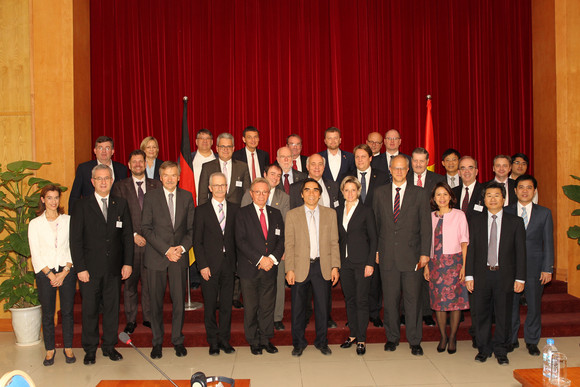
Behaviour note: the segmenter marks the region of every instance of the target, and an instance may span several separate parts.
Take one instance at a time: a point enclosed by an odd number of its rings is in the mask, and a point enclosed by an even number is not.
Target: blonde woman
[[[156,138],[151,136],[147,136],[141,141],[140,149],[145,152],[146,156],[146,172],[147,178],[160,180],[159,169],[163,161],[157,158],[159,151],[159,146],[158,142]]]

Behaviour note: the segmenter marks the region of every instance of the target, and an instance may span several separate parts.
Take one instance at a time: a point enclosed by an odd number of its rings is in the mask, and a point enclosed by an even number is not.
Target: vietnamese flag
[[[180,179],[179,184],[180,188],[189,191],[193,195],[194,206],[196,206],[196,197],[194,177],[192,166],[192,160],[187,119],[187,106],[188,98],[183,96],[184,103],[183,108],[181,143],[179,160],[180,168]],[[195,255],[194,257],[193,247],[189,252],[189,265],[191,266],[195,261]]]
[[[435,153],[434,134],[432,116],[431,110],[432,108],[431,99],[431,95],[427,95],[427,111],[426,115],[425,136],[425,148],[429,154],[429,164],[426,168],[434,173],[435,165]]]

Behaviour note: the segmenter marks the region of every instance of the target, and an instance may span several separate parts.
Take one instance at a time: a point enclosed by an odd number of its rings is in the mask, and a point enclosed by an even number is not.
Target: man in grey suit
[[[526,319],[524,325],[524,337],[527,349],[530,355],[539,356],[540,352],[537,346],[541,336],[541,301],[544,285],[550,282],[552,278],[554,257],[553,223],[551,211],[547,208],[533,203],[533,199],[537,188],[537,180],[531,175],[523,174],[515,180],[515,191],[518,201],[505,208],[506,212],[519,216],[523,219],[526,230],[526,255],[527,269],[524,292],[528,305]],[[514,293],[515,298],[513,304],[511,339],[511,346],[508,346],[508,351],[519,346],[518,339],[518,333],[520,325],[519,300],[522,293]]]
[[[141,299],[143,319],[143,325],[147,327],[151,328],[150,317],[150,312],[149,289],[146,272],[144,265],[144,258],[146,239],[142,236],[141,225],[141,213],[145,194],[162,186],[159,180],[147,178],[145,172],[145,164],[146,154],[141,150],[134,150],[129,157],[128,167],[131,172],[131,178],[123,179],[117,184],[113,186],[112,192],[114,196],[122,197],[127,201],[131,215],[131,219],[133,228],[134,250],[133,269],[130,277],[125,281],[124,292],[124,308],[127,323],[123,331],[132,335],[137,325],[136,321],[138,305],[138,288],[139,280],[141,283]]]
[[[145,252],[145,264],[150,291],[151,309],[151,320],[153,335],[151,358],[162,358],[162,348],[164,332],[163,317],[163,307],[165,291],[168,279],[170,292],[173,305],[172,312],[172,341],[177,357],[187,356],[187,351],[183,345],[184,339],[182,331],[184,319],[184,308],[186,288],[186,271],[188,267],[188,256],[186,252],[192,247],[194,206],[192,193],[176,187],[179,180],[179,167],[175,162],[167,161],[160,166],[160,178],[164,188],[148,192],[145,196],[142,215],[142,229],[143,235],[147,241]]]
[[[283,190],[286,194],[290,195],[290,185],[301,180],[305,179],[307,177],[307,173],[303,172],[293,169],[292,158],[292,152],[289,147],[285,146],[279,148],[277,152],[277,163],[281,169],[281,177],[279,182],[278,187]]]
[[[226,176],[228,187],[228,191],[226,196],[226,200],[238,204],[240,203],[244,193],[250,186],[250,178],[247,164],[241,161],[232,159],[234,144],[234,139],[232,135],[228,133],[221,133],[217,138],[217,145],[218,159],[206,162],[202,167],[199,184],[199,198],[198,205],[204,204],[211,199],[211,193],[209,190],[209,176],[215,172],[221,172]]]
[[[384,322],[387,339],[384,351],[394,351],[399,343],[400,336],[399,304],[402,291],[406,315],[406,334],[413,355],[422,355],[423,351],[420,344],[422,339],[422,325],[420,309],[420,299],[423,268],[429,260],[432,236],[431,215],[428,196],[424,190],[408,183],[406,177],[409,170],[408,160],[402,154],[392,160],[390,170],[392,177],[392,183],[379,187],[375,190],[373,204],[377,225],[377,232],[379,237],[378,256],[383,288],[384,306]]]
[[[271,188],[268,200],[268,205],[279,210],[284,220],[290,208],[289,203],[289,197],[278,185],[281,179],[281,169],[278,165],[272,164],[266,168],[264,176],[270,184]],[[285,261],[283,257],[278,264],[276,302],[274,312],[274,328],[277,330],[284,330],[283,318],[285,295]],[[242,207],[252,203],[252,198],[248,190],[242,200]]]

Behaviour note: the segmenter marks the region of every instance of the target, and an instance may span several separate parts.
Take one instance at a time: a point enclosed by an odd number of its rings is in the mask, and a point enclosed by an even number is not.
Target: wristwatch
[[[66,266],[64,268],[63,266],[63,271],[69,272],[70,271],[70,267]]]

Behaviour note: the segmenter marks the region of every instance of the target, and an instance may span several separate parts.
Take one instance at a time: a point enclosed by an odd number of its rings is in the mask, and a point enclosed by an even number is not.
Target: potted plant
[[[5,301],[4,311],[10,310],[12,314],[12,325],[19,345],[30,345],[40,342],[41,312],[35,280],[35,275],[30,262],[30,251],[28,239],[28,222],[36,216],[35,211],[38,207],[41,189],[52,182],[41,178],[32,176],[42,165],[51,164],[28,161],[17,161],[7,165],[4,172],[0,164],[0,234],[0,285],[0,300]],[[63,192],[67,187],[60,187]]]

